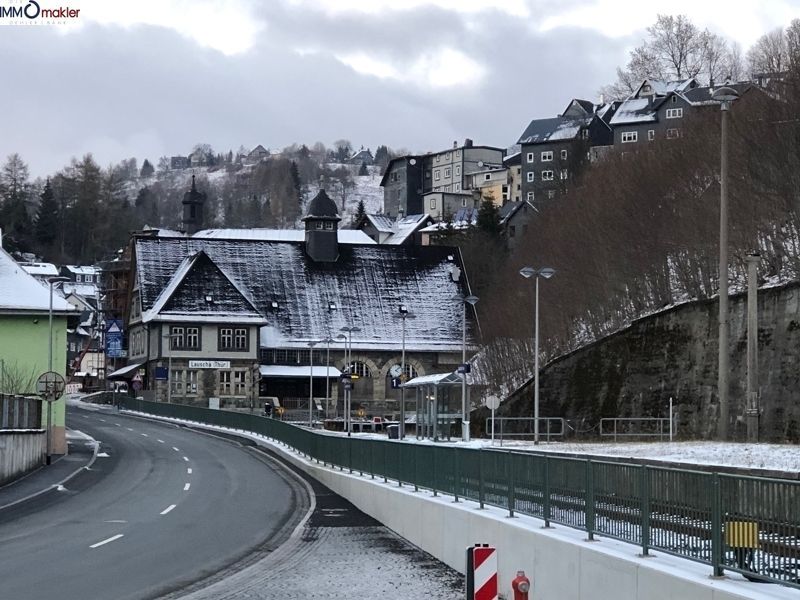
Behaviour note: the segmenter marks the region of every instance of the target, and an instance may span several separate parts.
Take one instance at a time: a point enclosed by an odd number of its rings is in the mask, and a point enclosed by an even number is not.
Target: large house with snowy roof
[[[555,197],[557,193],[566,189],[571,181],[585,165],[590,147],[609,146],[613,143],[613,134],[610,121],[619,103],[597,105],[585,100],[573,99],[562,114],[553,118],[535,119],[530,122],[519,138],[521,161],[521,199],[538,205]]]
[[[707,106],[719,107],[719,103],[712,98],[715,86],[701,86],[694,77],[684,80],[667,82],[649,79],[643,81],[634,93],[623,102],[615,113],[610,122],[614,130],[614,145],[626,152],[658,140],[679,138],[686,132],[686,120],[694,109]],[[724,84],[733,88],[741,95],[757,87],[749,83]]]
[[[0,246],[0,393],[29,394],[35,392],[35,383],[38,376],[50,369],[49,360],[50,329],[49,322],[51,296],[48,287],[31,275]],[[77,316],[77,311],[56,292],[52,296],[52,370],[64,376],[67,362],[67,331],[68,319]],[[66,453],[64,399],[52,403],[52,426],[53,453],[60,454]]]
[[[337,375],[346,368],[360,376],[353,388],[353,406],[362,405],[373,414],[396,410],[399,394],[391,385],[390,369],[401,362],[404,324],[407,376],[453,371],[461,360],[463,313],[466,305],[469,340],[477,326],[472,307],[462,301],[470,292],[458,248],[396,244],[377,245],[362,232],[339,232],[336,205],[322,190],[309,205],[302,240],[291,234],[276,239],[252,234],[145,235],[133,237],[131,307],[128,323],[129,364],[122,375],[142,374],[146,393],[156,399],[208,405],[210,398],[218,398],[222,406],[252,406],[261,397],[275,397],[286,407],[308,406],[311,379],[315,399],[333,398],[326,408],[331,410],[340,394]],[[344,353],[349,340],[352,359],[346,365]],[[400,305],[406,306],[411,317],[401,318]],[[362,237],[348,239],[348,233],[356,233]]]

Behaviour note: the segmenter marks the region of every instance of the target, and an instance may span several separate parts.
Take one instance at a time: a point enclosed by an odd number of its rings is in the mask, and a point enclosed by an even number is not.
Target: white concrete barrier
[[[772,584],[751,583],[734,573],[719,579],[710,577],[711,567],[653,551],[651,558],[640,557],[637,546],[603,538],[588,542],[584,532],[560,526],[545,529],[541,520],[526,516],[508,518],[506,511],[493,507],[481,509],[472,501],[454,502],[452,496],[434,496],[428,491],[413,492],[413,487],[398,487],[397,483],[353,475],[310,462],[285,448],[276,445],[294,464],[366,513],[414,544],[460,572],[465,573],[465,548],[476,543],[487,543],[498,548],[499,589],[506,598],[512,598],[511,582],[518,570],[524,570],[532,582],[531,600],[770,600],[785,599],[800,600],[800,591]]]
[[[46,436],[44,430],[6,430],[0,429],[0,485],[7,483],[20,476],[42,465],[46,454]]]

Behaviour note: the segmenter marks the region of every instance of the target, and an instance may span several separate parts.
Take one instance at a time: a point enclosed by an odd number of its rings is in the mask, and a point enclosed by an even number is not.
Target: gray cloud
[[[529,23],[495,10],[466,16],[435,9],[367,15],[329,16],[270,2],[270,11],[262,16],[267,25],[253,49],[231,57],[200,46],[168,29],[142,26],[129,29],[91,24],[77,33],[62,34],[46,27],[6,28],[0,39],[0,55],[6,57],[4,77],[10,87],[0,100],[5,120],[0,155],[19,151],[37,175],[46,175],[65,165],[71,157],[93,152],[102,165],[132,156],[140,159],[187,152],[196,141],[210,142],[219,151],[258,144],[279,148],[294,142],[331,141],[343,137],[372,148],[381,143],[417,151],[438,149],[469,136],[479,143],[505,146],[513,143],[530,118],[556,115],[572,97],[594,98],[597,88],[613,79],[615,66],[625,61],[625,40],[613,40],[587,30],[561,29],[542,34],[532,33]],[[457,49],[485,67],[487,73],[480,86],[432,89],[356,73],[333,56],[360,51],[404,68],[424,51],[445,47]],[[318,50],[315,54],[299,55],[297,48]]]

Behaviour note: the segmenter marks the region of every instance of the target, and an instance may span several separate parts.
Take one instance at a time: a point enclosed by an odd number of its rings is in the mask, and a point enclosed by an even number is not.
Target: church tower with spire
[[[192,182],[190,191],[186,192],[182,201],[183,209],[183,217],[182,221],[183,229],[187,234],[192,235],[203,228],[204,221],[203,214],[204,205],[206,198],[206,194],[198,191],[196,187],[195,176],[192,174]]]

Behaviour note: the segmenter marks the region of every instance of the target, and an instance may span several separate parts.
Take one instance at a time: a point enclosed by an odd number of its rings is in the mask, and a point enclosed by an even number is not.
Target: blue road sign
[[[123,345],[123,339],[122,320],[108,320],[105,335],[106,355],[111,358],[118,358],[124,356]]]

